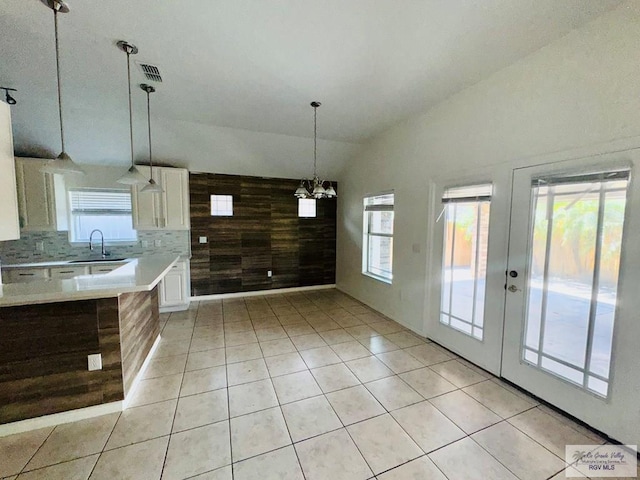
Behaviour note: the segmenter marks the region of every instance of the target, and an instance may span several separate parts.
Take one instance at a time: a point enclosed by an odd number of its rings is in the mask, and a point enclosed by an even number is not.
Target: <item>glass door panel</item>
[[[638,351],[640,299],[637,287],[640,282],[640,244],[637,240],[640,236],[640,185],[631,175],[631,169],[640,166],[640,151],[629,151],[622,160],[618,153],[514,169],[511,200],[501,376],[617,440],[629,444],[640,443],[640,409],[640,378],[638,374]]]
[[[532,219],[528,270],[527,313],[523,359],[534,366],[565,379],[601,396],[607,395],[615,307],[628,176],[628,171],[610,174],[580,177],[535,178],[532,187]]]

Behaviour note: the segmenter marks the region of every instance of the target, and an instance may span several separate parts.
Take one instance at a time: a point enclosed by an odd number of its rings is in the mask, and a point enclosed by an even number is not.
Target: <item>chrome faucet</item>
[[[89,241],[89,245],[90,251],[93,251],[93,246],[92,242],[93,234],[97,232],[100,234],[101,238],[101,255],[103,259],[107,258],[109,255],[109,253],[105,251],[104,235],[102,231],[98,229],[94,229],[90,234]]]

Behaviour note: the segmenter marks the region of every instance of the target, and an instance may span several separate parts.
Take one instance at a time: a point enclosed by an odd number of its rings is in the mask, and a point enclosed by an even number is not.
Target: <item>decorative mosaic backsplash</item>
[[[31,263],[53,261],[76,260],[99,256],[100,250],[100,242],[98,236],[94,240],[94,244],[98,247],[91,253],[87,244],[77,245],[70,245],[67,231],[59,232],[23,232],[19,240],[0,242],[0,259],[3,264]],[[185,256],[190,256],[190,244],[189,231],[138,231],[138,243],[122,245],[107,245],[106,250],[110,253],[112,258],[126,258],[157,254],[173,254]],[[39,251],[37,247],[38,242],[42,242],[43,251]],[[160,246],[155,246],[158,241]]]

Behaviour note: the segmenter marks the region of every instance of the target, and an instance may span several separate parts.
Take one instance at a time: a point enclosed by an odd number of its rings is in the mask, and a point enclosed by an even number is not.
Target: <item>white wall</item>
[[[607,157],[615,163],[633,155],[622,151],[640,147],[640,63],[637,59],[640,42],[640,2],[628,3],[453,97],[418,118],[414,118],[376,138],[352,161],[342,177],[338,227],[337,284],[339,288],[416,331],[428,335],[439,328],[437,318],[426,317],[425,306],[430,310],[438,300],[433,291],[436,276],[429,273],[441,259],[432,246],[431,234],[443,226],[435,223],[437,199],[430,201],[432,186],[443,183],[442,178],[466,178],[473,172],[486,172],[486,176],[508,178],[513,168],[572,158],[583,158],[588,154],[597,155],[599,162],[608,162],[601,153],[621,151]],[[639,442],[640,413],[638,409],[640,382],[637,373],[637,339],[640,332],[637,321],[640,300],[634,294],[640,274],[640,256],[634,238],[638,229],[637,212],[629,220],[629,235],[620,292],[621,297],[613,343],[614,357],[612,391],[606,402],[584,400],[588,394],[577,394],[574,387],[549,388],[550,379],[532,381],[530,370],[514,381],[620,441],[632,444]],[[396,191],[393,286],[384,284],[361,275],[362,198],[365,194],[392,189]],[[488,276],[488,302],[502,302],[507,249],[503,244],[502,260],[492,260],[493,275]],[[507,181],[502,181],[500,200],[494,203],[507,205],[510,188]],[[506,242],[508,215],[504,209],[498,224],[505,224],[497,241]],[[463,341],[458,339],[451,346],[464,355],[469,356]],[[500,355],[499,346],[493,349],[476,342],[483,353]],[[512,330],[506,342],[517,342]],[[502,325],[501,315],[492,319]],[[489,292],[489,281],[496,287]]]
[[[338,287],[387,315],[419,332],[425,333],[423,324],[427,238],[434,219],[429,218],[428,185],[435,178],[503,164],[509,169],[512,162],[527,163],[526,159],[545,154],[600,144],[640,135],[640,63],[637,58],[640,41],[640,3],[629,1],[617,9],[454,96],[423,115],[403,123],[372,140],[349,164],[343,173],[339,203],[337,277]],[[362,198],[365,194],[391,189],[396,191],[396,212],[394,246],[394,285],[383,284],[361,274]]]

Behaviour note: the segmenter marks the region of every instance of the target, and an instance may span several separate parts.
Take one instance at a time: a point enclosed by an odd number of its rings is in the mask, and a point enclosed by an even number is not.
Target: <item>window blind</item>
[[[455,187],[445,189],[442,199],[442,203],[466,202],[475,201],[490,201],[493,192],[493,188],[492,184],[481,184],[483,185],[478,185]]]
[[[364,207],[365,211],[394,211],[394,193],[387,193],[389,194],[384,194],[366,197],[365,196],[364,203]]]
[[[128,214],[132,213],[131,195],[128,190],[84,189],[73,189],[69,191],[72,213],[77,214],[105,215],[124,214]]]

